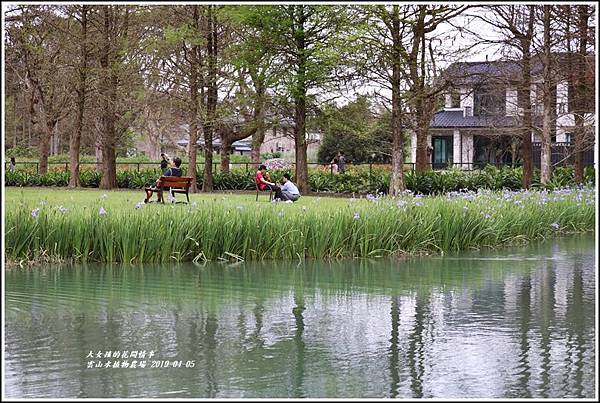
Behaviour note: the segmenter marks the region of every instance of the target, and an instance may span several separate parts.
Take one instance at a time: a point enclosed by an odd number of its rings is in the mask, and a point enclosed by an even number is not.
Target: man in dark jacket
[[[180,166],[182,162],[180,158],[177,157],[173,159],[173,166],[167,169],[163,174],[163,176],[173,176],[182,177],[182,172]],[[158,191],[158,179],[153,186],[146,191],[146,198],[144,199],[144,203],[148,203],[150,200],[154,191]],[[168,186],[167,188],[163,188],[163,190],[169,190]]]
[[[162,159],[160,163],[161,171],[164,174],[168,168],[169,166],[168,155],[164,153],[161,153],[161,155]]]

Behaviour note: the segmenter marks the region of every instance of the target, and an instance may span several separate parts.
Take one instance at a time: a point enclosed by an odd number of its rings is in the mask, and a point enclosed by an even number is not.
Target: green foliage
[[[101,178],[101,174],[99,172],[93,171],[83,171],[81,172],[80,173],[80,182],[82,187],[91,188],[96,188],[99,186]]]
[[[373,162],[372,153],[380,157],[380,150],[386,150],[390,148],[390,128],[385,128],[374,118],[370,108],[370,103],[366,97],[362,96],[355,101],[341,107],[330,105],[324,108],[320,116],[316,118],[314,124],[324,133],[322,142],[318,152],[318,160],[322,163],[329,163],[337,155],[338,151],[344,152],[346,159],[355,163]],[[371,135],[377,127],[376,136]]]
[[[7,258],[15,260],[35,260],[50,256],[78,261],[121,262],[158,262],[219,260],[235,258],[249,260],[360,257],[448,252],[518,243],[570,233],[593,231],[595,222],[595,190],[590,187],[552,191],[490,191],[450,193],[446,196],[421,197],[409,195],[395,198],[374,197],[328,200],[303,196],[298,203],[290,204],[256,203],[252,196],[245,199],[222,195],[192,195],[192,204],[136,204],[125,191],[99,196],[103,192],[84,191],[59,193],[63,197],[51,203],[32,191],[32,199],[26,200],[24,191],[12,196],[11,207],[5,214],[5,249]],[[91,194],[95,199],[76,205],[73,195]]]
[[[282,152],[280,151],[276,151],[272,152],[269,152],[261,154],[261,158],[264,160],[275,158],[281,158],[282,156]]]
[[[321,115],[314,119],[313,125],[324,133],[322,142],[318,152],[318,159],[320,163],[329,163],[336,156],[338,151],[342,151],[348,161],[355,163],[390,163],[391,159],[390,153],[392,137],[391,112],[387,111],[382,112],[378,116],[372,111],[369,100],[364,96],[360,96],[356,100],[342,107],[331,105],[323,109]],[[409,145],[407,133],[405,133],[405,156],[409,151]]]
[[[32,146],[30,147],[23,145],[17,145],[16,147],[10,148],[6,150],[7,160],[11,157],[15,157],[19,162],[19,158],[33,158],[37,159],[38,153],[37,147]]]
[[[485,189],[494,190],[516,190],[521,189],[522,169],[507,167],[500,169],[488,164],[483,170],[465,171],[456,168],[442,171],[428,171],[417,173],[413,171],[405,172],[405,187],[412,192],[426,195],[435,194],[443,194],[456,191]],[[332,174],[327,170],[317,169],[309,171],[308,182],[313,192],[352,193],[387,193],[390,181],[390,174],[387,170],[375,167],[370,171],[366,168],[351,166],[345,174]],[[52,172],[42,175],[29,171],[18,170],[14,172],[6,171],[6,186],[67,186],[70,174],[66,172]],[[214,189],[219,190],[254,190],[254,170],[234,169],[227,173],[216,171],[214,175]],[[160,175],[156,169],[139,171],[131,170],[117,170],[117,183],[119,188],[139,189],[152,184]],[[539,181],[539,170],[534,173],[533,188],[555,189],[575,185],[573,167],[562,167],[554,170],[552,179],[544,188]],[[95,171],[81,171],[80,178],[82,187],[98,188],[102,174]],[[595,184],[594,167],[587,167],[584,172],[585,184]],[[271,181],[279,182],[285,172],[289,173],[294,181],[293,171],[271,171]]]
[[[331,173],[323,171],[313,171],[309,173],[309,183],[313,191],[318,192],[353,193],[386,193],[389,187],[390,176],[388,172],[381,170],[375,170],[371,173],[365,170],[360,170],[356,171],[351,171],[341,174],[332,175]]]
[[[240,170],[235,169],[230,171],[229,173],[224,173],[219,171],[214,173],[213,180],[213,186],[215,190],[230,190],[234,189],[239,190],[249,190],[255,188],[254,181],[254,174],[252,171]]]

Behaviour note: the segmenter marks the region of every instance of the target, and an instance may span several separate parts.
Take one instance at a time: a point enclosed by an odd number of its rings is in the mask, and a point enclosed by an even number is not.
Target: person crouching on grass
[[[288,203],[291,203],[295,201],[300,197],[300,193],[298,189],[294,183],[290,180],[290,176],[288,173],[284,173],[282,180],[282,187],[277,187],[274,201],[284,201]]]
[[[180,166],[182,162],[180,158],[178,157],[173,159],[173,165],[164,172],[162,176],[171,176],[182,177],[182,172]],[[152,187],[148,190],[146,190],[146,198],[144,199],[144,203],[149,203],[154,191],[158,191],[158,184],[159,180],[157,180]],[[163,187],[163,190],[168,190],[168,187]]]

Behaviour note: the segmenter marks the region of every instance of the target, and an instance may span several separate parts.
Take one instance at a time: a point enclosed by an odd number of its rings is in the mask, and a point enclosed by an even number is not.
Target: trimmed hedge
[[[521,188],[522,169],[506,167],[498,169],[493,166],[489,166],[479,171],[464,171],[456,169],[418,173],[410,171],[405,173],[405,187],[415,193],[426,194],[441,194],[453,191],[485,189],[498,190],[504,189],[517,190]],[[375,169],[371,172],[365,170],[353,171],[334,175],[324,170],[313,170],[309,172],[308,182],[313,192],[356,193],[387,193],[390,181],[390,171]],[[6,172],[5,179],[6,186],[68,186],[69,172],[50,172],[44,175],[25,171]],[[254,190],[254,172],[238,169],[228,173],[217,172],[213,175],[214,190]],[[140,189],[153,183],[158,177],[156,170],[134,171],[117,171],[118,188]],[[574,185],[574,170],[570,167],[559,167],[554,170],[551,182],[544,187],[554,189]],[[101,179],[101,174],[94,171],[82,171],[80,175],[81,187],[98,187]],[[584,178],[585,183],[595,184],[595,173],[593,167],[585,167]],[[539,171],[535,170],[532,188],[542,188],[539,179]],[[274,171],[271,175],[272,181],[279,181],[286,171]]]

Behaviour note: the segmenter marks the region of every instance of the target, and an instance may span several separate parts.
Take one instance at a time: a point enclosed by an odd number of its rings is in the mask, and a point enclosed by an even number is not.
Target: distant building
[[[279,124],[274,124],[271,129],[266,132],[264,141],[260,150],[261,154],[266,153],[278,152],[295,154],[295,141],[293,137],[294,123],[291,119],[283,119],[277,123]],[[317,152],[320,146],[322,137],[320,133],[312,132],[307,132],[307,153],[312,154]]]
[[[273,124],[271,128],[266,131],[264,141],[260,149],[260,154],[279,152],[293,155],[295,151],[295,144],[293,136],[293,121],[285,119]],[[248,137],[244,139],[237,141],[232,144],[232,153],[243,155],[250,154],[252,147],[252,138]],[[309,155],[317,152],[321,142],[321,137],[320,133],[312,133],[307,133],[307,151]],[[187,149],[189,138],[189,134],[186,132],[190,129],[188,125],[183,125],[185,128],[181,137],[176,143],[180,147]],[[215,152],[220,152],[221,140],[217,135],[213,139],[213,148]],[[204,145],[204,139],[200,136],[197,142],[198,148],[202,149]]]
[[[445,96],[444,108],[433,115],[427,141],[431,152],[431,162],[434,168],[442,168],[454,165],[467,169],[488,164],[503,164],[510,163],[519,158],[519,148],[514,140],[520,135],[520,123],[522,112],[518,106],[518,89],[520,78],[520,67],[517,62],[507,61],[453,63],[446,71],[447,77],[452,83]],[[564,67],[559,67],[560,72],[552,86],[554,103],[553,111],[555,124],[552,129],[553,153],[561,149],[572,152],[574,125],[572,84]],[[543,68],[539,60],[534,59],[532,66],[532,82],[531,93],[534,129],[531,134],[534,145],[534,161],[539,159],[539,134],[543,109],[541,91],[543,82],[541,76]],[[589,94],[586,104],[585,124],[592,144],[596,141],[594,132],[595,108],[594,78],[595,64],[593,56],[588,64],[590,68],[585,78]],[[413,132],[411,140],[410,162],[416,162],[416,136]],[[587,163],[591,164],[596,159],[592,152],[588,152]],[[565,64],[564,56],[555,55],[557,62],[561,66]]]
[[[250,154],[251,150],[251,139],[246,139],[237,141],[232,144],[232,153],[243,155]],[[214,137],[212,143],[214,152],[219,154],[222,143],[220,137]],[[185,149],[187,149],[188,144],[190,136],[186,135],[177,141],[177,145]],[[204,149],[204,138],[200,136],[196,142],[198,149]]]

